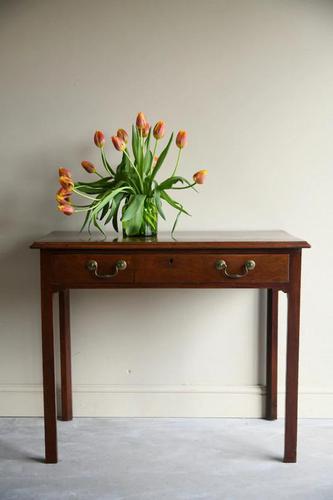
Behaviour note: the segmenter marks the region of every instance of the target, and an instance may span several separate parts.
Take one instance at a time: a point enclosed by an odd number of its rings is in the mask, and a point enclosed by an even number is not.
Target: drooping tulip
[[[112,136],[111,139],[115,148],[119,151],[124,151],[126,148],[126,144],[124,141],[124,140],[117,136]]]
[[[117,137],[118,137],[124,141],[126,145],[128,142],[128,132],[127,134],[126,130],[122,129],[118,129],[117,133]]]
[[[187,132],[184,130],[180,130],[177,135],[176,138],[176,144],[179,149],[180,149],[184,148],[187,144]]]
[[[145,116],[143,112],[139,112],[136,119],[136,126],[139,130],[143,130],[144,129],[146,124],[146,120]]]
[[[59,204],[58,206],[58,210],[64,214],[68,216],[73,214],[74,212],[74,207],[68,204]]]
[[[95,145],[99,148],[103,148],[105,144],[105,137],[103,132],[98,130],[97,130],[94,135],[94,141]]]
[[[71,178],[72,176],[71,171],[69,169],[62,167],[60,167],[59,170],[59,176],[65,176]]]
[[[205,180],[206,175],[208,174],[208,170],[204,169],[203,169],[201,170],[200,170],[193,175],[193,179],[196,184],[203,184]]]
[[[74,187],[74,183],[71,177],[65,176],[60,176],[59,179],[61,186],[69,192],[71,192],[72,191]]]
[[[155,126],[153,130],[153,134],[155,139],[157,140],[162,139],[165,133],[165,122],[163,121],[158,121]]]
[[[142,137],[144,137],[144,138],[148,136],[150,128],[150,126],[148,122],[147,121],[143,129],[142,130]]]
[[[70,197],[71,193],[67,190],[62,187],[62,188],[59,189],[56,195],[56,199],[59,204],[69,204],[70,202]]]
[[[85,160],[81,162],[82,167],[89,173],[96,173],[96,169],[95,165],[92,162]]]

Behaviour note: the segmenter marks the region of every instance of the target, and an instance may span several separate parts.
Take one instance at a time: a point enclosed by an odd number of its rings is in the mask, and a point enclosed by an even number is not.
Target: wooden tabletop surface
[[[139,249],[189,249],[200,248],[204,249],[253,248],[281,249],[286,248],[310,248],[309,243],[302,239],[293,236],[284,231],[278,230],[270,231],[266,230],[256,231],[196,231],[176,232],[173,236],[168,232],[160,232],[157,237],[139,238],[133,237],[129,238],[113,232],[107,233],[106,237],[99,233],[89,234],[85,232],[74,231],[52,232],[34,242],[30,248],[45,249],[106,249],[132,250]]]

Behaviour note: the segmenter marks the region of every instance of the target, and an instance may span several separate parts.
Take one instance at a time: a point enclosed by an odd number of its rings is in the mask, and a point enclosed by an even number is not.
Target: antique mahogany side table
[[[267,289],[267,304],[266,405],[265,418],[270,420],[277,419],[277,341],[278,291],[284,291],[288,296],[286,398],[284,462],[296,462],[299,335],[300,307],[301,255],[303,248],[310,248],[309,244],[282,231],[222,231],[218,232],[179,232],[174,239],[168,233],[161,233],[158,237],[142,239],[117,237],[111,235],[104,239],[99,235],[90,236],[77,232],[53,232],[32,244],[32,248],[40,249],[41,277],[41,303],[43,370],[45,436],[46,463],[57,463],[57,422],[53,320],[53,293],[59,293],[61,377],[62,420],[72,420],[72,398],[70,332],[70,310],[69,289],[124,288],[250,288]]]

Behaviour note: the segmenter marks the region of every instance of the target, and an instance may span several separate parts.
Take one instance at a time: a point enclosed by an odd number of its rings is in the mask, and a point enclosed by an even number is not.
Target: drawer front
[[[135,282],[146,284],[171,284],[181,283],[185,284],[224,283],[236,284],[276,282],[281,283],[289,281],[289,254],[167,254],[157,254],[148,256],[136,256]],[[254,269],[248,269],[245,265],[250,261],[254,262]],[[220,261],[225,262],[225,267],[221,267]]]
[[[275,282],[281,284],[289,281],[289,254],[206,254],[168,253],[150,254],[146,253],[114,254],[92,253],[64,253],[52,255],[50,265],[50,278],[52,283],[68,286],[80,286],[105,287],[114,285],[135,286],[166,286],[211,284],[218,286],[219,284],[237,286]]]
[[[82,285],[84,284],[98,286],[104,286],[110,283],[127,283],[129,284],[134,282],[134,267],[133,256],[113,254],[93,254],[80,253],[76,254],[57,254],[52,256],[51,263],[51,282],[64,285]],[[126,264],[119,265],[125,261]]]

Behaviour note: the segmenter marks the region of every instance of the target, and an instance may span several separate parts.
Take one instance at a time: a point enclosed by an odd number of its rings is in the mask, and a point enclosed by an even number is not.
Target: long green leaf
[[[179,211],[175,219],[175,221],[172,228],[171,234],[172,236],[175,230],[180,216],[182,212],[180,211]]]
[[[139,194],[134,196],[133,197],[133,198],[126,210],[122,219],[123,223],[130,220],[136,218],[138,213],[142,213],[146,196],[146,195]]]
[[[150,146],[151,136],[152,131],[152,127],[150,127],[149,131],[148,136],[145,142],[147,150],[148,151]]]
[[[135,128],[133,124],[132,127],[132,149],[134,157],[137,163],[138,155],[138,138],[136,126]]]
[[[97,220],[97,217],[95,213],[93,216],[93,222],[96,228],[105,236],[106,236],[105,232],[104,231],[100,225],[99,224]]]
[[[173,137],[173,133],[172,133],[168,143],[160,155],[153,170],[151,177],[151,183],[155,177],[157,173],[161,167],[166,156],[169,150]]]
[[[104,148],[101,148],[101,156],[103,164],[105,168],[108,172],[112,174],[112,176],[115,176],[115,173],[108,161],[105,154]]]
[[[185,214],[190,216],[190,215],[183,207],[180,203],[173,199],[164,191],[162,191],[161,194],[161,198],[163,199],[173,207]]]
[[[109,214],[106,220],[105,221],[105,225],[106,225],[110,222],[114,215],[124,195],[123,193],[120,193],[114,197],[111,208],[109,211]]]
[[[160,191],[156,190],[154,193],[154,196],[157,209],[159,213],[164,220],[166,220],[166,218],[162,208],[162,205]]]
[[[149,149],[146,153],[143,164],[143,170],[144,174],[148,174],[151,168],[151,167],[153,160],[152,154],[150,150]]]
[[[175,183],[180,182],[183,184],[187,184],[190,188],[191,184],[186,178],[179,176],[171,176],[158,185],[160,190],[171,189]]]
[[[82,232],[87,224],[90,216],[90,211],[87,211],[84,221],[80,229],[80,232]]]

